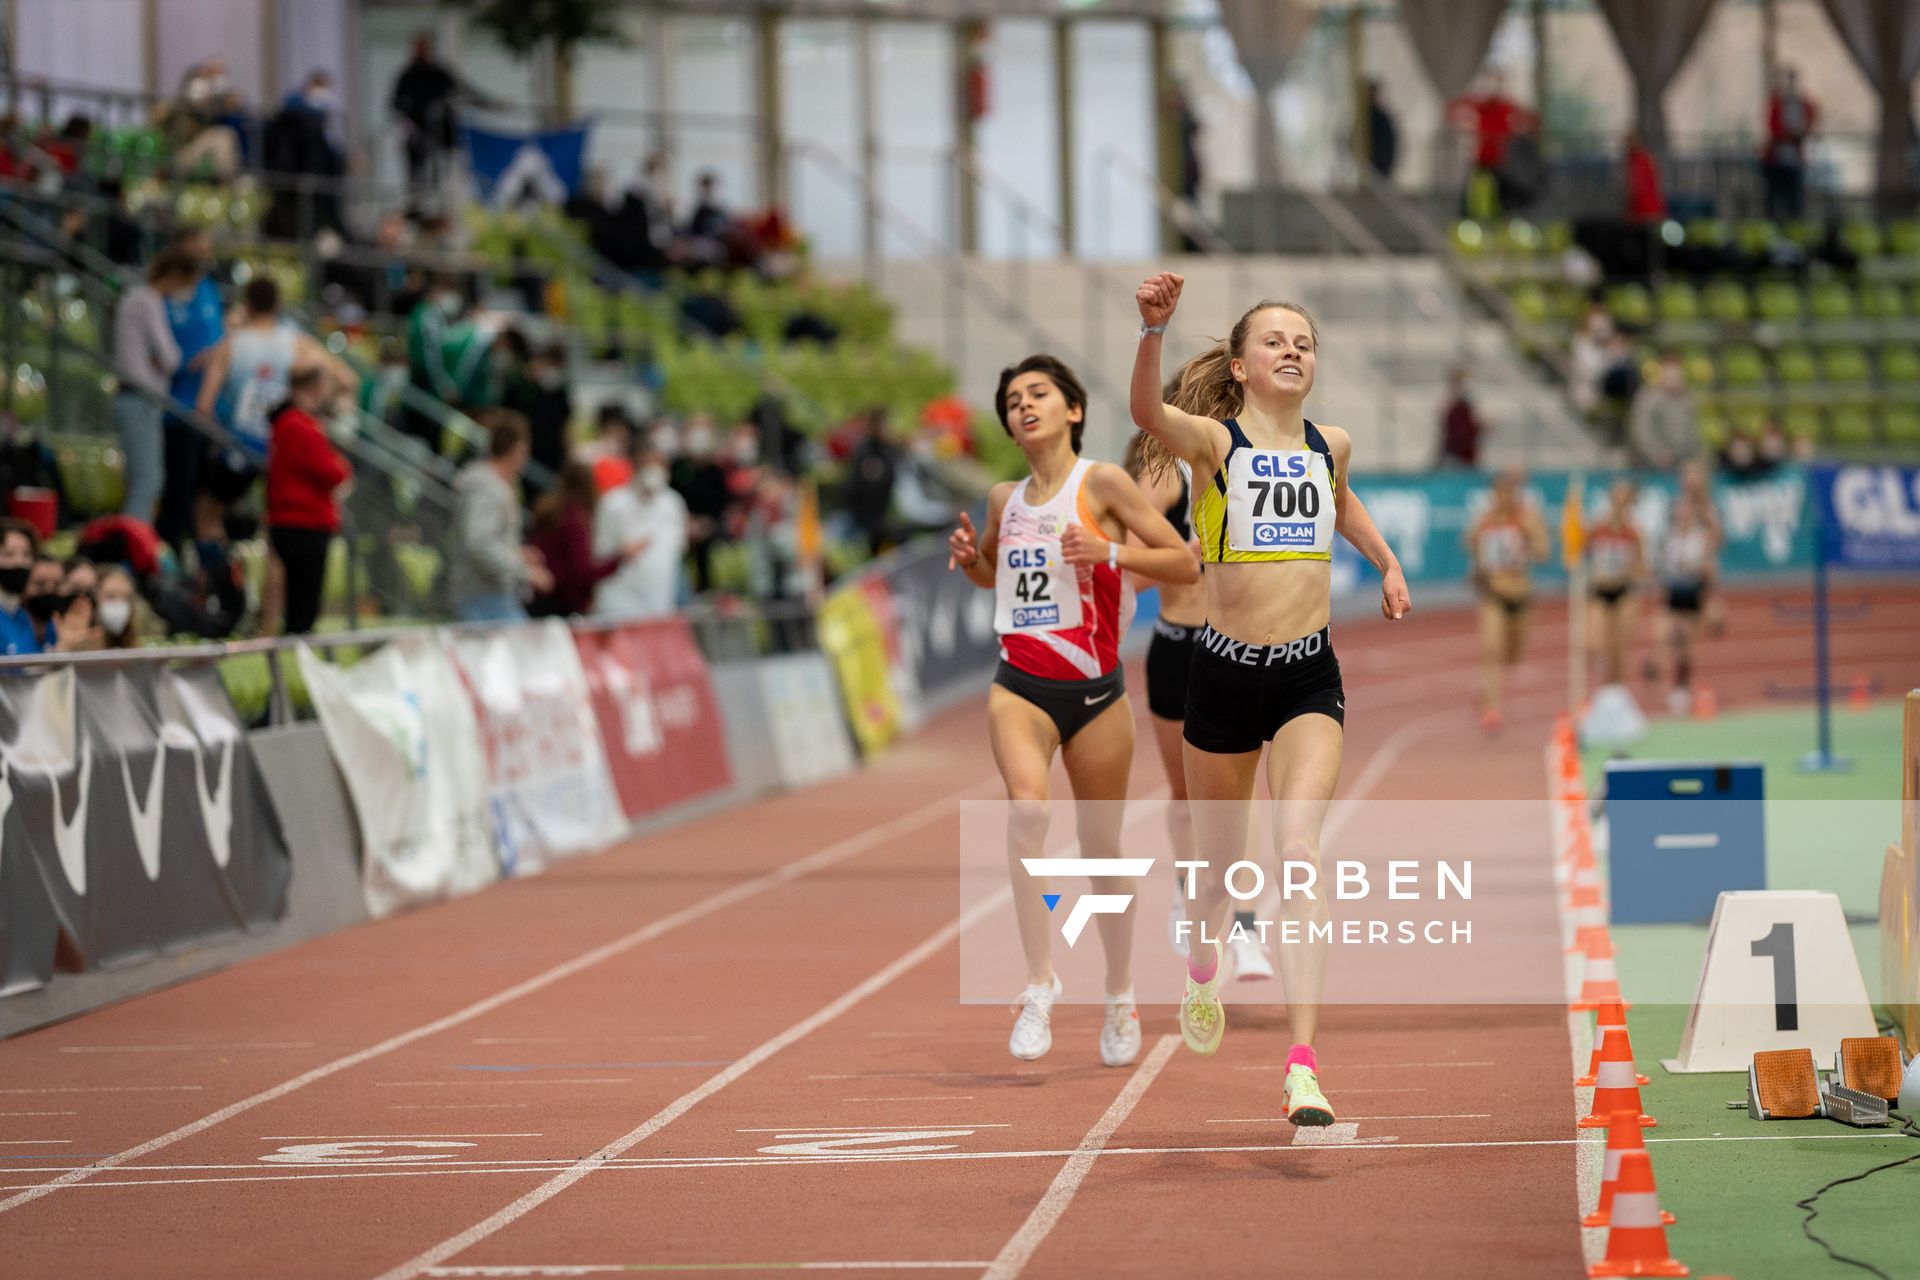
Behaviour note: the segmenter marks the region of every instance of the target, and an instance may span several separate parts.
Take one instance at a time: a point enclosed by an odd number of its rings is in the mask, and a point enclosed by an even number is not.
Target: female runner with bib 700
[[[1009,867],[1028,980],[1008,1047],[1017,1059],[1036,1060],[1051,1048],[1050,1012],[1062,988],[1053,968],[1045,879],[1029,875],[1020,859],[1040,854],[1046,832],[1052,758],[1062,755],[1076,801],[1124,801],[1134,745],[1134,722],[1118,657],[1123,570],[1168,582],[1193,583],[1200,568],[1186,543],[1120,467],[1079,457],[1088,397],[1073,371],[1051,356],[1035,355],[1002,372],[994,404],[1002,425],[1027,456],[1029,477],[993,486],[979,535],[966,514],[950,538],[950,565],[996,594],[995,627],[1001,638],[1001,659],[988,700],[991,744],[1010,799]],[[1134,911],[1096,917],[1106,959],[1106,1016],[1100,1038],[1100,1057],[1109,1066],[1127,1065],[1137,1056],[1141,1040],[1130,975]],[[1098,859],[1119,856],[1120,803],[1082,805],[1078,825],[1081,853]],[[1095,894],[1130,893],[1134,884],[1122,877],[1091,877]]]
[[[1302,409],[1314,381],[1319,336],[1309,315],[1295,303],[1261,302],[1240,316],[1228,340],[1186,362],[1177,399],[1205,410],[1192,413],[1163,399],[1161,338],[1177,306],[1184,279],[1164,272],[1143,282],[1136,296],[1143,322],[1130,391],[1131,414],[1159,453],[1187,462],[1195,479],[1193,516],[1205,563],[1207,623],[1193,658],[1184,728],[1184,761],[1199,858],[1212,864],[1189,885],[1190,952],[1180,1023],[1186,1045],[1201,1055],[1215,1053],[1225,1032],[1220,994],[1220,935],[1230,913],[1224,870],[1246,850],[1251,804],[1263,749],[1275,814],[1275,840],[1280,861],[1318,866],[1321,825],[1337,782],[1343,746],[1344,691],[1329,634],[1332,538],[1339,532],[1382,573],[1382,614],[1396,620],[1411,608],[1404,577],[1391,549],[1349,490],[1350,438],[1345,430],[1306,421]],[[1283,923],[1301,934],[1276,948],[1293,1040],[1282,1086],[1286,1116],[1295,1125],[1329,1125],[1336,1118],[1319,1085],[1313,1044],[1330,943],[1312,927],[1329,920],[1324,895],[1283,898]]]

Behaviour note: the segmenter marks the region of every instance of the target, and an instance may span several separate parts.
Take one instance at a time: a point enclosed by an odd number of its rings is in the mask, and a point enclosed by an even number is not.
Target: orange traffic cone
[[[1602,1060],[1601,1051],[1606,1035],[1617,1030],[1627,1046],[1628,1060],[1632,1061],[1632,1050],[1628,1034],[1624,1008],[1619,1002],[1609,1001],[1602,1004],[1596,1016],[1595,1039],[1590,1065],[1585,1075],[1574,1082],[1576,1087],[1592,1087],[1596,1085]],[[1638,1085],[1647,1085],[1650,1078],[1636,1072],[1635,1079]]]
[[[1620,1162],[1620,1174],[1610,1210],[1611,1224],[1605,1258],[1588,1269],[1590,1277],[1685,1277],[1690,1269],[1670,1256],[1649,1157],[1644,1149],[1623,1151]]]
[[[1692,692],[1692,714],[1695,719],[1703,721],[1713,720],[1717,715],[1717,700],[1712,689],[1703,685],[1695,685]]]
[[[1605,1033],[1596,1074],[1596,1089],[1590,1114],[1577,1122],[1580,1128],[1607,1128],[1612,1112],[1631,1110],[1641,1127],[1654,1127],[1658,1121],[1643,1112],[1631,1050],[1624,1030],[1614,1029]]]
[[[1564,863],[1570,871],[1597,871],[1597,864],[1593,850],[1591,826],[1583,819],[1573,824]]]
[[[1570,913],[1589,908],[1605,908],[1605,900],[1599,881],[1597,866],[1590,864],[1573,868],[1568,883],[1568,891],[1564,907]]]
[[[1611,1210],[1617,1190],[1622,1158],[1627,1151],[1646,1152],[1638,1121],[1631,1112],[1615,1112],[1609,1119],[1603,1177],[1596,1209],[1582,1220],[1582,1226],[1592,1228],[1611,1226]],[[1659,1214],[1662,1223],[1670,1225],[1676,1221],[1674,1215],[1663,1210]]]
[[[1848,705],[1850,710],[1857,712],[1864,712],[1870,709],[1871,695],[1871,682],[1869,677],[1861,675],[1854,680],[1849,694]]]
[[[1568,915],[1573,931],[1572,939],[1566,950],[1565,954],[1581,954],[1590,960],[1612,949],[1605,908],[1596,903],[1569,910]]]
[[[1585,962],[1582,987],[1576,1000],[1569,1005],[1571,1011],[1596,1011],[1607,1001],[1619,1002],[1624,1010],[1632,1006],[1625,1001],[1618,985],[1613,948],[1609,939],[1599,946],[1602,954],[1587,957]],[[1632,1060],[1629,1052],[1626,1059]]]

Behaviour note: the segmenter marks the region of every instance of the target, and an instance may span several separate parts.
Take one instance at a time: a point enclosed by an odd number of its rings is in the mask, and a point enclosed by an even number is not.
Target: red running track
[[[956,800],[998,795],[978,706],[947,714],[855,777],[683,827],[463,899],[326,937],[0,1045],[0,1244],[9,1277],[579,1276],[724,1270],[753,1274],[1128,1276],[1266,1274],[1284,1267],[1320,1277],[1579,1275],[1567,1022],[1558,1006],[1329,1008],[1319,1040],[1327,1091],[1353,1127],[1299,1134],[1276,1118],[1286,1022],[1277,1009],[1236,1009],[1222,1053],[1202,1061],[1179,1047],[1169,1007],[1143,1010],[1147,1047],[1131,1069],[1097,1065],[1098,1006],[1061,1006],[1052,1055],[1029,1065],[1006,1055],[1006,1011],[957,1004]],[[1547,605],[1511,698],[1509,731],[1489,742],[1472,727],[1473,623],[1464,612],[1338,629],[1351,708],[1343,794],[1540,799],[1542,744],[1563,689],[1565,616]],[[1806,638],[1750,599],[1707,659],[1725,703],[1805,670]],[[1511,833],[1498,850],[1502,883],[1553,911],[1544,803],[1538,830]],[[1897,663],[1920,603],[1888,598],[1864,641],[1841,639],[1841,663]],[[1158,763],[1143,733],[1134,769],[1138,794],[1160,787]],[[1144,921],[1137,962],[1176,964]]]

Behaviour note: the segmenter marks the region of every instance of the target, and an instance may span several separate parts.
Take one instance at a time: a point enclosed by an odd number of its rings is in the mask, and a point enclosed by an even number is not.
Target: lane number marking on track
[[[261,1163],[307,1165],[361,1165],[454,1159],[452,1149],[471,1149],[479,1144],[466,1141],[380,1139],[376,1140],[303,1143],[284,1146],[272,1153],[258,1157]],[[407,1152],[387,1153],[405,1147]]]
[[[841,1154],[914,1154],[958,1149],[958,1143],[933,1143],[933,1139],[970,1137],[974,1132],[973,1128],[921,1129],[868,1129],[850,1133],[843,1130],[803,1130],[775,1135],[788,1141],[758,1148],[761,1154],[780,1156],[829,1156]]]

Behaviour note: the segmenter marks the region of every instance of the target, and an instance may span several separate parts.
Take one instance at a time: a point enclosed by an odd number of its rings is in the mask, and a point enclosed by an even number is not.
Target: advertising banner
[[[817,624],[820,647],[832,663],[847,714],[862,755],[873,755],[890,743],[901,731],[903,715],[882,626],[873,609],[874,581],[859,581],[830,592],[818,613]]]
[[[994,593],[980,589],[962,573],[948,569],[945,543],[930,540],[901,549],[890,562],[885,575],[893,594],[900,641],[922,696],[931,703],[958,689],[976,690],[991,674],[999,658],[999,639],[993,628]]]
[[[585,675],[570,629],[556,618],[542,622],[482,633],[449,633],[448,644],[474,705],[485,762],[485,774],[504,874],[511,875],[536,868],[551,857],[596,849],[618,838],[625,825],[604,754]]]
[[[473,891],[500,876],[486,789],[486,766],[473,707],[435,633],[426,630],[391,642],[345,670],[324,661],[304,646],[298,652],[300,669],[357,812],[364,853],[362,879],[369,914],[380,917],[406,906]]]
[[[1823,536],[1823,549],[1829,564],[1845,568],[1886,571],[1920,571],[1920,468],[1860,465],[1815,467],[1811,473],[1815,503]]]
[[[624,815],[631,820],[728,787],[731,781],[724,726],[708,666],[685,619],[671,618],[607,628],[580,629],[574,635],[606,758]]]

